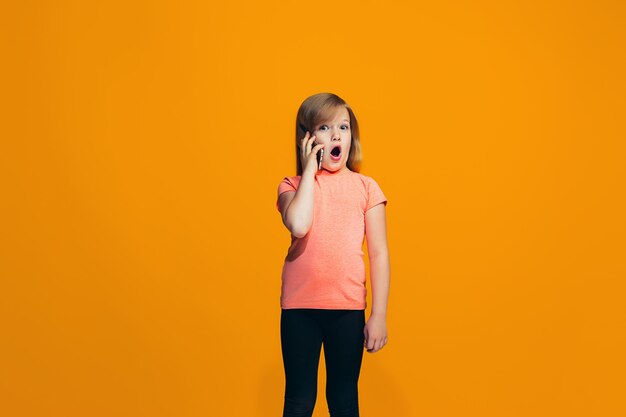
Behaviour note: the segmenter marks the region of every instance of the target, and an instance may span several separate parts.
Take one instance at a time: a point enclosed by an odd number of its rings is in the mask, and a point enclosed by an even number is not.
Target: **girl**
[[[390,276],[386,231],[385,209],[387,200],[375,180],[359,173],[361,149],[357,120],[350,106],[336,94],[322,93],[306,98],[297,112],[296,135],[297,176],[283,178],[278,188],[277,208],[281,213],[283,223],[291,233],[291,243],[283,266],[281,296],[281,344],[286,381],[283,417],[311,416],[316,402],[320,350],[323,343],[327,374],[326,397],[331,417],[359,417],[358,384],[364,346],[369,353],[378,352],[387,342],[386,313]],[[365,320],[366,296],[366,279],[362,247],[365,235],[367,239],[372,287],[372,310],[366,325]]]

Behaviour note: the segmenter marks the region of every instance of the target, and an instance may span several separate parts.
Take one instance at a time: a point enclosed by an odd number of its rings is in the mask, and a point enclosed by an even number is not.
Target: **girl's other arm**
[[[367,352],[373,353],[381,349],[387,342],[386,320],[388,297],[390,285],[390,266],[386,233],[386,227],[385,204],[381,203],[369,209],[365,214],[366,232],[372,290],[372,309],[365,330]]]
[[[302,175],[298,188],[295,192],[285,192],[280,195],[279,200],[283,222],[292,235],[298,238],[304,237],[308,232],[311,226],[312,222],[314,202],[314,183],[315,173],[310,171],[305,171]]]

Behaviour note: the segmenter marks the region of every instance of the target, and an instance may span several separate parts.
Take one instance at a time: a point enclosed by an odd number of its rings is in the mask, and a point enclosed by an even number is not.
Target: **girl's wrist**
[[[315,177],[315,172],[309,170],[305,170],[302,174],[302,179],[309,178],[314,179]]]

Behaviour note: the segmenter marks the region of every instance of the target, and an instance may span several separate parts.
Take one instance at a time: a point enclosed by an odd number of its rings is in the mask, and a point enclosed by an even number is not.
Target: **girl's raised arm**
[[[280,195],[280,203],[283,222],[293,235],[298,238],[304,237],[308,233],[312,223],[314,204],[314,180],[318,166],[316,158],[316,153],[325,146],[321,143],[311,149],[315,136],[309,136],[309,132],[306,132],[300,147],[301,151],[302,173],[301,179],[296,192],[286,192]]]

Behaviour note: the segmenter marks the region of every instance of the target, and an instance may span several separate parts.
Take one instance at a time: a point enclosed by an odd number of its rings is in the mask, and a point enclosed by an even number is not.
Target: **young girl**
[[[278,187],[277,209],[281,212],[283,223],[291,233],[291,242],[282,270],[281,313],[281,343],[286,381],[283,417],[311,416],[316,402],[320,350],[323,343],[327,374],[326,397],[331,417],[359,417],[358,383],[364,347],[371,353],[378,352],[387,342],[386,317],[390,272],[386,233],[385,207],[387,199],[374,179],[359,173],[361,149],[357,120],[350,106],[336,94],[322,93],[306,98],[297,112],[296,135],[297,176],[285,177]],[[366,292],[366,278],[362,248],[365,234],[367,240],[372,288],[372,307],[369,319],[365,324]]]

